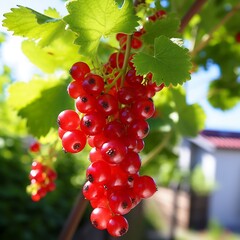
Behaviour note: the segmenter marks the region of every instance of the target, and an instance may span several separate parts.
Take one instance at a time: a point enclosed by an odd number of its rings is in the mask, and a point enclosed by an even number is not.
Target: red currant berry
[[[109,205],[113,213],[116,214],[124,215],[128,213],[131,209],[132,207],[132,203],[131,198],[125,193],[127,192],[119,191],[115,191],[117,192],[113,192],[108,198],[109,202]]]
[[[110,170],[111,172],[110,166],[107,162],[103,161],[95,161],[87,168],[86,175],[87,179],[91,182],[96,182],[100,183],[105,184],[109,181],[109,176]]]
[[[137,119],[133,121],[129,126],[128,130],[128,134],[131,135],[137,139],[142,139],[146,137],[148,135],[149,131],[150,127],[149,129],[149,124],[143,119]]]
[[[124,54],[120,52],[114,52],[116,53],[112,53],[109,58],[109,62],[110,66],[114,69],[115,68],[121,68],[123,67],[124,59]]]
[[[90,217],[91,222],[94,227],[100,230],[106,229],[107,227],[107,225],[112,216],[112,214],[109,208],[98,207],[94,209],[91,214]]]
[[[101,114],[97,112],[92,112],[94,113],[88,113],[82,117],[80,124],[81,130],[87,135],[95,135],[101,132],[102,132],[103,128],[105,127],[106,123],[105,117]]]
[[[87,93],[82,93],[84,94],[80,94],[78,98],[76,100],[76,107],[79,112],[84,113],[89,113],[94,111],[96,107],[96,101],[95,97]]]
[[[108,233],[114,237],[118,237],[122,236],[127,232],[129,227],[128,222],[125,217],[124,217],[121,215],[114,215],[109,221],[107,225],[107,229]]]
[[[102,156],[104,160],[110,163],[116,164],[121,162],[124,158],[127,152],[127,148],[120,140],[116,139],[115,139],[107,142],[102,145],[101,150]]]
[[[133,189],[136,194],[142,198],[148,198],[152,196],[157,190],[156,184],[154,180],[149,176],[141,176],[139,177],[134,179],[134,182]]]
[[[67,88],[67,91],[70,97],[74,99],[76,99],[83,91],[81,84],[77,81],[73,81],[70,83],[69,84]]]
[[[104,94],[100,96],[99,97],[97,100],[97,109],[106,116],[109,116],[116,113],[118,110],[118,103],[117,98],[110,94]]]
[[[77,153],[81,151],[85,147],[86,143],[86,136],[82,131],[78,130],[73,130],[75,131],[68,131],[63,135],[62,140],[62,144],[64,151],[72,153]]]
[[[40,151],[40,147],[41,147],[39,142],[37,141],[35,141],[31,143],[29,149],[31,152],[39,152]]]
[[[73,65],[70,70],[70,74],[74,80],[75,79],[77,81],[82,81],[84,79],[85,75],[89,73],[90,72],[90,68],[89,67],[86,63],[82,62],[77,62],[74,64]]]
[[[104,81],[102,77],[98,75],[90,73],[85,78],[82,83],[82,88],[84,89],[86,93],[91,94],[95,96],[99,95],[103,90],[104,88]]]
[[[77,130],[75,129],[79,128],[80,120],[78,113],[77,113],[73,110],[63,110],[58,116],[58,120],[57,120],[59,127],[63,129],[64,130],[68,131]]]

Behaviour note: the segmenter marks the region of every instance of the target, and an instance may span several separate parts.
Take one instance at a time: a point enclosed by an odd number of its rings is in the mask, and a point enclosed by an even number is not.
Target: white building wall
[[[222,150],[217,149],[213,154],[216,160],[216,169],[215,178],[217,182],[217,188],[212,194],[210,198],[210,202],[209,215],[210,219],[216,220],[223,226],[232,229],[240,229],[240,151]]]

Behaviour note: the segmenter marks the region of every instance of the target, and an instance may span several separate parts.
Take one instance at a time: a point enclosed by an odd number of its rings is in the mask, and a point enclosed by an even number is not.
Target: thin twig
[[[193,49],[191,53],[192,57],[193,57],[200,51],[205,47],[212,38],[214,33],[230,19],[236,12],[240,10],[240,3],[239,3],[234,7],[233,7],[231,11],[230,11],[223,17],[219,23],[214,26],[208,34],[204,35],[201,42],[197,44],[197,46]]]
[[[142,166],[143,166],[150,162],[156,155],[160,153],[162,149],[166,146],[170,139],[171,133],[170,131],[169,134],[168,132],[160,143],[159,145],[158,145],[151,151],[142,159]]]
[[[58,240],[72,240],[74,234],[76,230],[80,220],[82,217],[86,209],[88,201],[84,199],[81,190],[78,196],[77,195],[76,201],[71,211],[59,237]]]
[[[188,11],[184,16],[181,21],[179,32],[181,32],[182,33],[194,15],[199,12],[204,4],[205,4],[206,0],[195,0],[195,1],[192,5]]]
[[[140,4],[144,4],[145,2],[145,0],[134,0],[134,5],[135,7],[139,5]]]

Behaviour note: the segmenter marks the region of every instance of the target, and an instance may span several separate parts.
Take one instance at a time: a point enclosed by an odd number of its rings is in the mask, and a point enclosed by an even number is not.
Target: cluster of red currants
[[[55,190],[56,186],[54,181],[57,177],[57,174],[51,167],[44,164],[38,160],[34,160],[31,166],[31,170],[29,176],[31,182],[28,188],[29,193],[31,193],[31,197],[33,201],[38,201],[42,198],[46,196],[47,193],[52,191]],[[29,147],[30,152],[34,153],[38,153],[40,150],[41,146],[39,142],[38,141],[34,141]]]
[[[153,82],[151,72],[145,76],[137,75],[133,64],[131,61],[133,56],[126,57],[126,49],[127,35],[121,33],[116,36],[120,44],[120,51],[111,54],[107,63],[103,65],[101,69],[96,69],[91,71],[89,66],[84,62],[77,62],[71,67],[70,71],[73,81],[69,84],[67,89],[69,96],[75,100],[76,110],[64,110],[58,116],[58,130],[62,143],[63,148],[65,152],[76,153],[81,151],[87,143],[92,147],[88,156],[91,163],[86,172],[86,176],[87,180],[83,187],[83,194],[85,198],[89,200],[93,210],[90,217],[92,223],[96,228],[101,230],[106,229],[112,236],[117,237],[121,236],[128,231],[128,221],[124,216],[139,203],[143,199],[151,197],[157,190],[155,182],[150,176],[140,175],[141,159],[139,153],[144,149],[144,138],[149,134],[149,126],[147,119],[151,118],[155,113],[155,108],[152,98],[156,92],[161,90],[165,85],[158,86]],[[131,39],[131,48],[137,49],[141,47],[141,32],[136,32]]]
[[[38,201],[42,198],[49,192],[55,190],[56,186],[54,182],[57,176],[56,172],[48,166],[45,165],[40,162],[36,161],[33,161],[31,168],[30,174],[29,176],[31,183],[28,187],[28,189],[30,189],[32,201]]]

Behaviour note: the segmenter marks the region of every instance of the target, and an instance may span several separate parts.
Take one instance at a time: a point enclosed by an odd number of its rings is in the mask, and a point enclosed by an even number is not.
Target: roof
[[[201,136],[208,141],[215,147],[221,149],[225,149],[240,150],[240,132],[233,132],[219,131],[209,130],[205,130],[201,132],[200,135]]]

